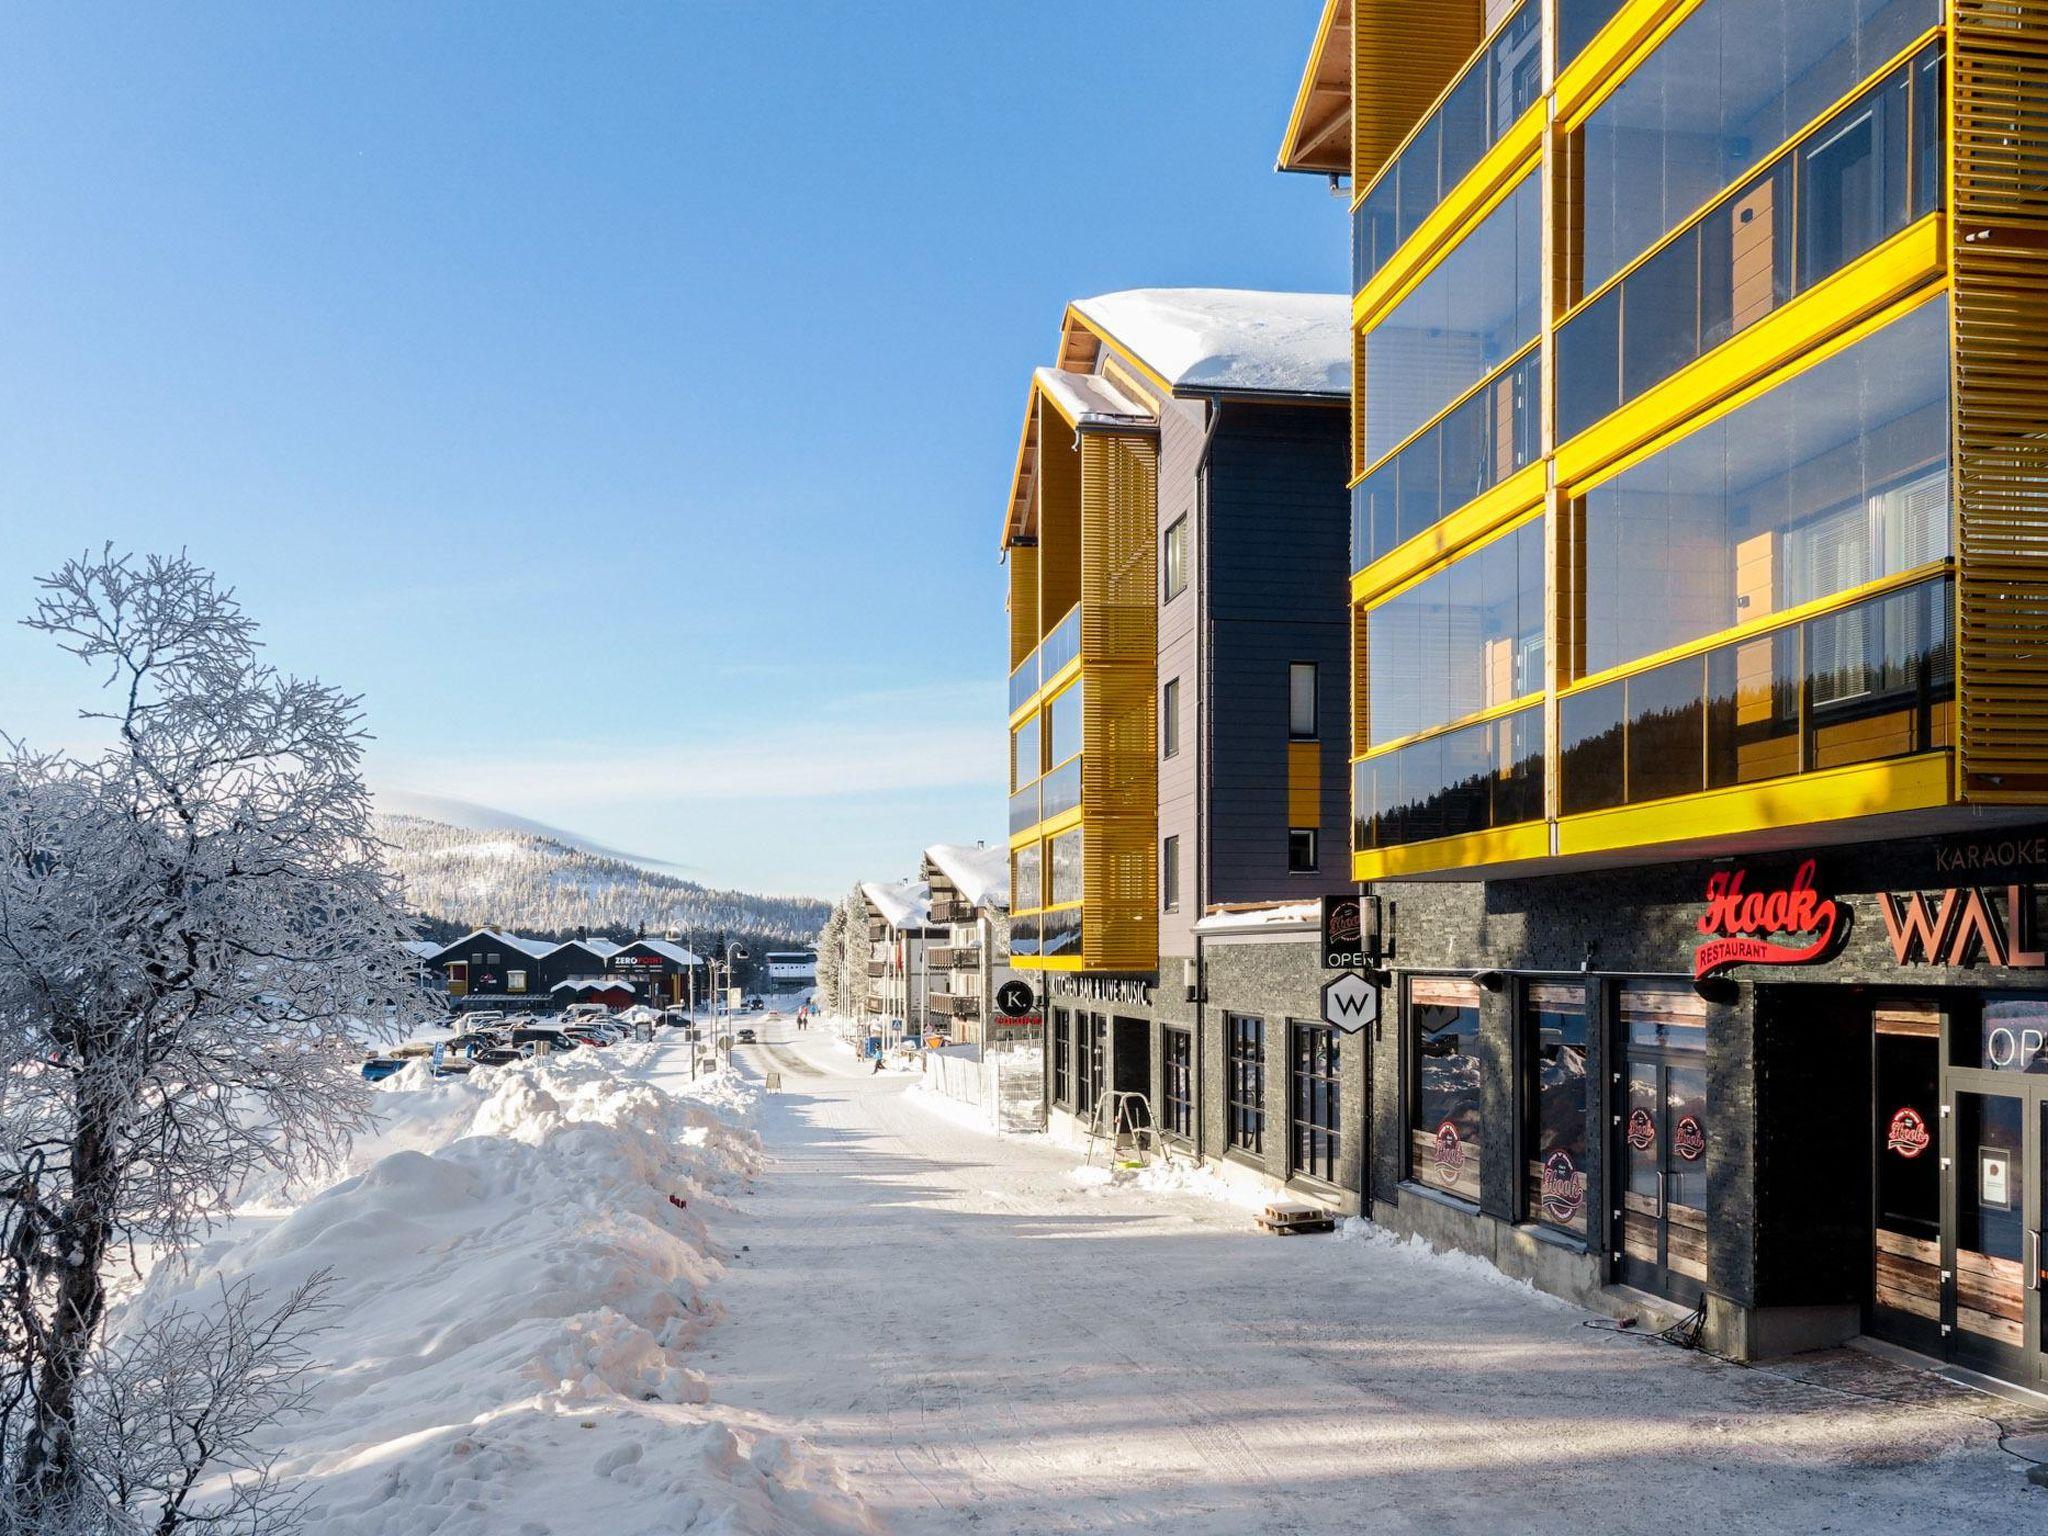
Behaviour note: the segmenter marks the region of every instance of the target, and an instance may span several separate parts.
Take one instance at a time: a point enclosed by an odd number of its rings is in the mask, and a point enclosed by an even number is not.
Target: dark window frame
[[[1265,1038],[1263,1018],[1249,1015],[1225,1014],[1226,1063],[1226,1147],[1262,1157],[1264,1145]]]
[[[1162,1107],[1161,1124],[1164,1134],[1183,1141],[1192,1140],[1194,1095],[1193,1044],[1192,1031],[1169,1026],[1162,1031]]]
[[[1160,885],[1161,911],[1171,913],[1180,911],[1180,834],[1170,834],[1162,839],[1160,858]]]
[[[1055,1009],[1052,1016],[1053,1096],[1055,1104],[1066,1107],[1072,1104],[1072,1072],[1070,1055],[1072,1044],[1072,1016],[1067,1010]]]
[[[1180,693],[1180,678],[1169,678],[1162,686],[1160,728],[1163,758],[1171,759],[1179,755],[1180,748],[1179,715]]]
[[[1329,1025],[1297,1022],[1291,1023],[1291,1174],[1336,1184],[1342,1147],[1342,1101],[1341,1078],[1343,1042],[1338,1032]]]
[[[1313,874],[1319,872],[1320,839],[1318,827],[1293,827],[1288,832],[1287,866],[1289,874]],[[1306,857],[1298,857],[1298,851],[1303,845],[1299,840],[1305,839]]]
[[[1320,676],[1320,663],[1312,661],[1289,661],[1288,666],[1288,735],[1290,742],[1314,742],[1321,739]],[[1303,671],[1308,675],[1308,699],[1309,723],[1305,731],[1296,724],[1296,681]]]
[[[1188,584],[1187,557],[1187,515],[1183,514],[1167,526],[1162,535],[1161,575],[1162,585],[1162,603],[1169,603],[1186,591]]]

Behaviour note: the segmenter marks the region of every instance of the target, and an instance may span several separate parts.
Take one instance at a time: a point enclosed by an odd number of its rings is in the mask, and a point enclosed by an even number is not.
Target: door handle
[[[2038,1228],[2028,1229],[2027,1235],[2030,1245],[2030,1261],[2027,1267],[2027,1289],[2038,1292],[2042,1290],[2042,1231]]]

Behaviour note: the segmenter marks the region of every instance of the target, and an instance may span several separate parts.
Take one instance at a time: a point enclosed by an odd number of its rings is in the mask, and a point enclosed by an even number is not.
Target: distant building
[[[542,983],[541,960],[558,947],[553,941],[528,938],[499,930],[478,929],[423,958],[424,963],[442,971],[450,998],[486,997],[510,1000],[544,997],[547,989]]]
[[[926,1000],[934,1031],[958,1042],[980,1044],[990,1042],[995,1026],[993,1003],[999,985],[1012,977],[1008,962],[1009,854],[1006,846],[935,845],[925,851],[921,872],[929,890],[928,919],[940,932],[928,952]]]
[[[693,992],[690,976],[705,963],[700,956],[676,943],[662,939],[642,938],[618,948],[607,960],[605,970],[610,975],[628,978],[638,983],[642,1000],[657,1006],[680,1004],[702,994]]]
[[[815,951],[768,952],[765,957],[766,973],[770,983],[789,986],[810,985],[816,982],[817,956]]]
[[[871,1025],[886,1038],[897,1033],[919,1038],[926,1034],[929,1021],[926,993],[929,979],[929,948],[940,931],[930,923],[930,889],[921,879],[896,882],[866,882],[860,887],[869,909],[869,945],[867,1011]]]

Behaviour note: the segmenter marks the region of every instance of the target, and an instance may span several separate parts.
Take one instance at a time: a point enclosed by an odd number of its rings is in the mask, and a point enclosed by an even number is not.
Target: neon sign
[[[1711,939],[1695,949],[1694,980],[1702,980],[1741,964],[1786,965],[1813,964],[1827,959],[1847,933],[1846,912],[1839,902],[1821,895],[1816,888],[1816,860],[1803,861],[1789,885],[1764,891],[1747,889],[1747,869],[1719,870],[1709,876],[1706,890],[1707,910],[1697,921],[1698,931]]]

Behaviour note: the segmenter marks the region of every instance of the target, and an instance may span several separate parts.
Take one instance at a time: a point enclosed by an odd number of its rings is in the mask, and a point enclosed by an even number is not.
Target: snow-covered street
[[[805,1438],[832,1457],[882,1527],[898,1531],[1453,1532],[1633,1530],[2012,1532],[2048,1519],[2048,1492],[2027,1485],[2024,1463],[2000,1450],[1994,1413],[2021,1431],[2039,1428],[2024,1410],[1848,1349],[1752,1370],[1583,1326],[1586,1315],[1477,1266],[1357,1235],[1284,1239],[1257,1235],[1243,1209],[1197,1194],[1076,1178],[1079,1155],[1039,1137],[995,1140],[933,1109],[905,1074],[871,1076],[832,1039],[775,1022],[737,1057],[749,1072],[779,1071],[782,1090],[758,1101],[767,1163],[737,1212],[721,1213],[714,1232],[735,1257],[714,1290],[726,1316],[705,1335],[699,1365],[717,1400]]]

